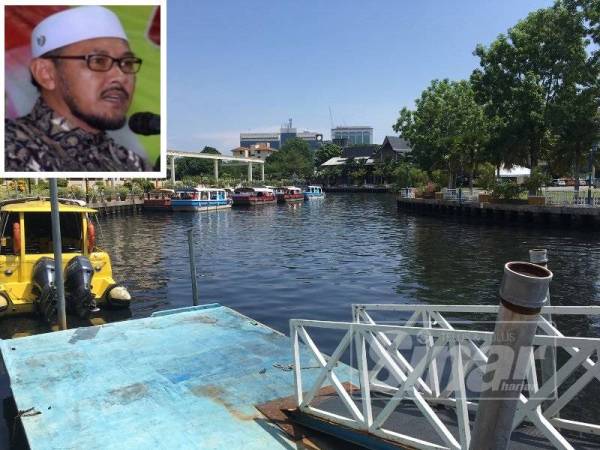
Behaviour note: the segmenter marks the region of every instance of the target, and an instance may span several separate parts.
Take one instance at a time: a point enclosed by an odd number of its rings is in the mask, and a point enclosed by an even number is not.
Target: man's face
[[[126,114],[130,105],[135,87],[135,74],[129,74],[123,73],[115,61],[109,71],[101,72],[90,70],[85,60],[74,60],[63,59],[56,61],[57,73],[57,87],[63,99],[73,115],[95,129],[100,130],[112,130],[121,128],[126,123]],[[127,42],[118,38],[99,38],[82,41],[65,47],[61,52],[60,56],[77,56],[95,54],[106,55],[116,58],[120,58],[133,55]]]

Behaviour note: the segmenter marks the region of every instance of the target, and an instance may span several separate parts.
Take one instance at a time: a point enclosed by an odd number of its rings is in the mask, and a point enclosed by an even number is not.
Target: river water
[[[134,298],[130,313],[133,318],[149,316],[154,311],[192,305],[192,297],[188,253],[187,230],[194,229],[200,303],[221,303],[287,334],[289,318],[351,321],[351,303],[498,304],[498,290],[504,263],[511,260],[527,260],[530,248],[547,248],[554,277],[551,288],[553,305],[600,305],[600,231],[588,230],[495,225],[424,216],[397,210],[393,195],[378,194],[330,194],[323,200],[294,205],[276,205],[202,213],[128,213],[99,218],[98,243],[112,255],[114,277],[127,286]],[[566,334],[600,338],[600,320],[592,317],[572,317],[560,324]],[[3,338],[34,325],[35,319],[1,319],[0,330]],[[128,319],[129,314],[113,315],[106,320]],[[324,337],[324,348],[331,348],[335,342]]]
[[[187,229],[193,228],[200,302],[220,302],[287,334],[289,318],[306,318],[328,320],[351,320],[351,303],[498,304],[498,290],[504,263],[511,260],[527,260],[530,248],[547,248],[554,277],[552,284],[552,305],[600,305],[600,232],[551,228],[532,228],[461,222],[448,218],[419,216],[397,210],[393,196],[377,194],[330,194],[323,200],[294,205],[276,205],[202,213],[138,213],[100,218],[99,244],[111,253],[115,277],[129,288],[134,298],[132,317],[144,317],[157,310],[191,305],[192,299],[188,253]],[[577,335],[600,336],[600,322],[586,318],[569,332]]]

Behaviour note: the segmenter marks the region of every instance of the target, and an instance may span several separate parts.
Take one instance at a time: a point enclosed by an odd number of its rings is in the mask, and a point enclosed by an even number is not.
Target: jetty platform
[[[290,341],[286,336],[231,309],[217,304],[157,312],[147,318],[67,330],[0,341],[0,346],[26,444],[33,450],[65,448],[108,449],[222,449],[258,449],[297,448],[296,444],[260,413],[254,406],[294,394],[294,387]],[[310,358],[302,361],[303,376],[311,379],[317,372],[317,365]]]

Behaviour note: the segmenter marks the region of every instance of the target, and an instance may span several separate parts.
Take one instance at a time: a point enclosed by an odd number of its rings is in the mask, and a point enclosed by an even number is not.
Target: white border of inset
[[[102,0],[98,1],[90,0],[34,0],[25,2],[16,0],[0,0],[0,36],[5,37],[5,6],[67,5],[80,6],[86,5],[151,6],[161,6],[160,55],[161,59],[160,72],[160,109],[161,123],[160,146],[160,164],[161,170],[157,172],[36,172],[5,172],[4,168],[5,142],[5,129],[4,122],[6,111],[5,105],[1,109],[0,116],[2,123],[0,130],[0,140],[2,147],[0,162],[0,178],[122,178],[166,178],[167,168],[167,122],[166,118],[167,90],[167,55],[166,51],[167,43],[167,0]],[[5,90],[5,45],[2,44],[2,55],[0,62],[0,84]]]

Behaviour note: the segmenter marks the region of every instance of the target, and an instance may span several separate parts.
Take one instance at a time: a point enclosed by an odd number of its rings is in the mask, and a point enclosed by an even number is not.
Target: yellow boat
[[[0,228],[2,232],[0,239],[0,316],[36,312],[46,321],[52,322],[56,319],[57,297],[54,281],[54,266],[51,221],[51,208],[49,198],[26,198],[0,202]],[[89,218],[97,211],[87,207],[83,201],[60,199],[59,203],[64,281],[67,310],[85,319],[98,311],[98,304],[121,308],[129,307],[131,297],[124,286],[118,286],[112,276],[112,269],[109,255],[95,245],[95,227]]]

